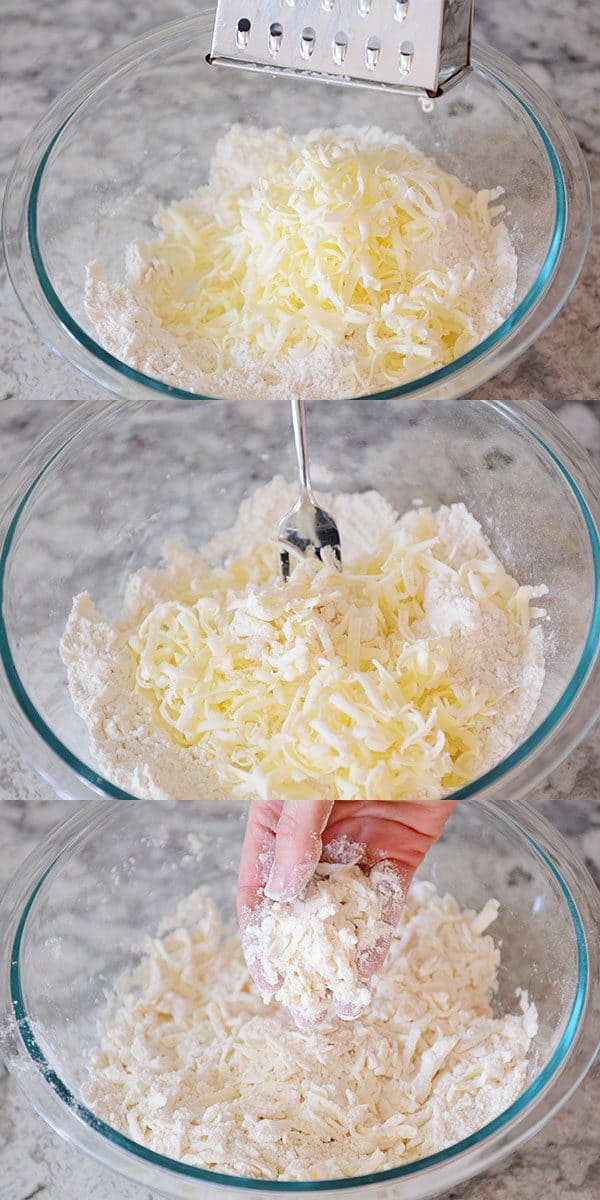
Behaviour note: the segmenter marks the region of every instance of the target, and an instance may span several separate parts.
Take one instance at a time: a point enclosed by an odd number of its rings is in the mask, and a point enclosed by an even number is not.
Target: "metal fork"
[[[328,547],[332,549],[338,565],[341,570],[341,549],[338,528],[333,518],[315,503],[310,478],[305,400],[292,396],[291,405],[294,437],[297,459],[300,494],[296,504],[284,517],[278,526],[278,540],[281,545],[280,554],[280,568],[283,579],[287,582],[290,572],[290,549],[298,555],[303,555],[309,550],[313,550],[320,559],[323,548]]]

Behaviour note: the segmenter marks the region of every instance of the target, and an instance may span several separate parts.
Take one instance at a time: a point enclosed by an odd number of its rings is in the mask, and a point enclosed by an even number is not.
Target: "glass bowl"
[[[455,362],[384,394],[450,397],[463,394],[501,370],[539,336],[564,303],[579,273],[589,236],[590,210],[589,181],[581,151],[567,123],[543,91],[511,62],[493,50],[474,47],[472,74],[425,114],[415,98],[351,88],[333,88],[317,80],[270,77],[206,64],[215,10],[209,8],[199,15],[147,34],[88,73],[56,103],[24,143],[7,187],[4,214],[5,253],[12,281],[24,307],[38,331],[65,359],[113,393],[131,398],[149,394],[202,400],[196,393],[179,390],[128,367],[99,346],[83,307],[84,267],[94,258],[103,264],[110,278],[122,278],[125,245],[135,237],[154,237],[153,214],[168,201],[183,198],[206,181],[209,161],[217,139],[236,121],[267,127],[283,124],[291,133],[331,124],[378,125],[401,134],[475,188],[505,186],[507,220],[520,261],[515,309],[495,332]]]
[[[114,401],[101,411],[93,400],[66,418],[5,481],[0,510],[0,716],[10,739],[62,796],[89,801],[90,788],[104,797],[132,798],[99,774],[89,749],[86,729],[74,712],[58,647],[74,594],[88,590],[109,618],[121,612],[126,578],[139,567],[158,565],[165,540],[178,535],[191,547],[199,548],[218,530],[231,526],[242,500],[278,473],[294,479],[293,449],[287,406],[221,401],[192,406],[179,400],[164,406],[148,401]],[[547,584],[549,621],[544,623],[547,671],[539,706],[523,743],[493,769],[453,795],[522,796],[549,773],[583,735],[599,711],[600,565],[600,482],[585,453],[549,412],[534,402],[516,410],[502,402],[364,399],[316,404],[309,413],[315,484],[324,490],[359,492],[375,487],[401,513],[417,499],[433,506],[462,499],[480,520],[502,562],[522,581]]]
[[[554,829],[530,808],[468,801],[456,808],[441,842],[432,849],[420,873],[466,906],[479,909],[491,895],[500,901],[500,914],[492,929],[502,945],[497,1005],[514,1012],[516,987],[526,987],[539,1012],[539,1031],[533,1043],[525,1091],[509,1108],[479,1131],[442,1152],[398,1168],[357,1178],[301,1183],[270,1182],[219,1174],[173,1161],[140,1146],[93,1115],[80,1098],[87,1056],[96,1043],[106,997],[147,933],[152,934],[181,899],[202,884],[229,917],[233,920],[236,873],[243,830],[244,806],[199,801],[160,812],[151,803],[97,805],[77,813],[32,854],[11,883],[0,907],[0,1047],[8,1066],[33,1106],[63,1137],[103,1163],[161,1194],[190,1199],[217,1194],[217,1186],[261,1194],[358,1190],[377,1184],[376,1196],[418,1199],[439,1193],[488,1168],[535,1133],[567,1099],[592,1063],[598,1035],[600,993],[598,928],[600,899],[589,875]]]

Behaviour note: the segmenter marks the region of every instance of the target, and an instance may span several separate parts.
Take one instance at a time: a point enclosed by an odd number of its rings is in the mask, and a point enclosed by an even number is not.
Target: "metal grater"
[[[268,73],[310,77],[329,82],[432,97],[436,97],[460,80],[470,69],[470,59],[473,0],[234,0],[218,0],[212,45],[208,61]]]

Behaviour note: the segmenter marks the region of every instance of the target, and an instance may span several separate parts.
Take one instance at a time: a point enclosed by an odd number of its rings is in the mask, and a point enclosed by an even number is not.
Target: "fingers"
[[[410,869],[392,860],[384,860],[374,865],[370,872],[370,882],[377,894],[380,906],[381,920],[394,929],[398,923],[406,897],[410,880]]]
[[[311,1033],[319,1029],[326,1024],[328,1017],[328,1009],[325,1008],[319,1012],[308,1015],[300,1008],[295,1006],[290,1006],[289,1012],[297,1028],[306,1033]]]
[[[262,963],[259,947],[258,927],[261,911],[264,906],[264,887],[274,858],[275,831],[278,813],[261,801],[252,801],[249,810],[238,878],[237,899],[237,911],[244,952],[249,972],[261,993],[265,995],[274,993],[282,982],[281,978]]]
[[[242,928],[265,894],[272,899],[292,900],[306,885],[313,873],[321,855],[329,861],[355,863],[361,860],[368,864],[388,860],[412,869],[407,884],[430,846],[440,835],[454,805],[450,800],[424,804],[401,802],[332,802],[307,800],[284,803],[253,801],[250,806],[240,869],[238,891],[238,916]]]
[[[323,838],[322,861],[333,864],[351,866],[365,861],[366,851],[366,846],[362,843],[351,842],[345,835],[334,835],[326,831]]]
[[[259,928],[260,922],[251,920],[246,926],[242,933],[242,946],[248,970],[264,1000],[277,992],[284,982],[284,975],[271,964],[265,962],[261,950]]]
[[[273,861],[264,892],[269,899],[287,902],[293,900],[304,888],[312,877],[321,857],[322,845],[322,836],[333,806],[333,802],[317,800],[284,801],[278,823],[275,840]]]
[[[251,975],[261,992],[266,995],[277,992],[284,978],[262,960],[260,951],[259,924],[267,900],[290,901],[301,892],[312,877],[321,855],[321,836],[331,810],[332,802],[287,802],[282,805],[276,802],[253,801],[250,806],[239,871],[237,895],[237,910],[246,961]]]
[[[364,1004],[355,1003],[357,1004],[342,1002],[333,997],[333,1001],[336,1014],[340,1020],[349,1021],[357,1020],[362,1015],[363,1015],[368,1007],[368,1003]]]
[[[239,925],[242,932],[253,918],[253,915],[264,900],[264,887],[273,863],[275,848],[275,833],[279,814],[275,807],[257,800],[250,803],[239,871],[237,893],[237,908]]]
[[[384,929],[372,945],[363,948],[358,959],[358,973],[360,978],[367,981],[374,975],[380,972],[391,945],[393,935],[400,918],[406,897],[411,875],[411,869],[389,860],[377,864],[370,870],[370,881],[377,894],[380,908],[380,916]]]
[[[367,983],[375,975],[380,973],[391,946],[392,938],[392,930],[390,926],[389,935],[382,935],[370,946],[362,950],[359,956],[357,967],[358,977]]]
[[[360,979],[367,981],[381,970],[389,950],[411,880],[431,846],[440,836],[454,805],[453,801],[442,801],[425,804],[406,802],[348,802],[335,804],[324,838],[323,856],[336,861],[340,850],[363,846],[361,862],[370,873],[370,879],[379,896],[381,922],[383,926],[374,942],[362,948],[358,958],[357,971]]]
[[[365,847],[364,860],[367,865],[385,860],[394,862],[408,869],[407,883],[421,863],[426,853],[441,834],[454,805],[452,801],[441,801],[424,804],[404,802],[338,802],[330,817],[324,839],[325,854],[332,855],[332,847],[343,838],[348,844],[361,844]]]
[[[373,975],[382,970],[412,877],[433,843],[438,839],[454,806],[453,801],[422,803],[400,802],[303,801],[251,803],[241,862],[238,889],[238,915],[248,967],[263,996],[277,992],[284,981],[275,964],[262,963],[259,952],[259,924],[270,901],[291,902],[301,893],[312,877],[322,855],[326,861],[361,865],[368,874],[379,898],[379,927],[372,945],[363,945],[355,965],[357,976],[366,986]],[[353,1020],[365,1010],[343,1004],[332,994],[331,1003],[341,1020]],[[293,1012],[297,1024],[305,1028],[317,1028],[328,1015],[326,1011],[309,1015]]]

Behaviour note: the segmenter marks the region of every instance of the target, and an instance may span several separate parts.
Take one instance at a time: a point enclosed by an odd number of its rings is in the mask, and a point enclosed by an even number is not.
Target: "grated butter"
[[[93,754],[112,781],[143,796],[183,800],[204,792],[212,796],[350,799],[436,799],[499,762],[520,741],[536,708],[544,676],[543,640],[535,600],[545,589],[516,584],[494,554],[477,521],[462,504],[412,511],[399,518],[377,492],[321,498],[338,523],[344,549],[344,572],[314,561],[298,566],[285,586],[276,577],[277,551],[272,529],[296,497],[293,489],[278,477],[244,502],[237,522],[197,555],[179,545],[170,545],[164,570],[138,570],[129,580],[124,617],[113,625],[100,615],[87,593],[75,598],[61,645],[74,706],[88,726]]]
[[[516,1013],[492,1013],[491,1002],[501,955],[486,929],[496,916],[499,905],[490,899],[480,914],[460,909],[454,898],[438,895],[432,884],[420,882],[412,886],[383,971],[374,984],[372,1008],[357,1021],[303,1034],[280,1006],[266,1009],[249,977],[238,935],[222,940],[218,909],[206,895],[198,891],[183,902],[165,937],[149,939],[141,963],[125,983],[98,1049],[91,1058],[83,1097],[97,1115],[145,1147],[191,1165],[253,1178],[299,1180],[346,1178],[394,1167],[436,1152],[475,1132],[511,1104],[526,1086],[528,1053],[537,1029],[537,1012],[523,992]]]
[[[159,211],[154,220],[159,236],[153,241],[134,241],[126,250],[126,280],[109,284],[98,262],[88,266],[85,307],[105,348],[134,367],[177,386],[233,397],[289,395],[290,387],[310,396],[343,395],[401,384],[454,361],[496,329],[511,310],[516,288],[517,258],[502,219],[501,189],[475,191],[396,135],[374,128],[341,127],[297,135],[236,125],[216,145],[207,186]]]
[[[474,524],[463,505],[436,513],[422,508],[395,522],[378,545],[338,570],[333,561],[306,560],[296,565],[287,584],[272,574],[275,557],[272,540],[229,559],[223,566],[198,571],[192,595],[158,603],[128,642],[137,660],[136,684],[172,738],[184,746],[199,746],[236,797],[287,798],[385,799],[426,798],[456,789],[480,775],[489,752],[485,734],[494,713],[519,680],[492,671],[469,677],[485,638],[495,637],[497,660],[504,659],[507,637],[516,656],[530,634],[532,587],[518,587],[482,538],[474,559],[441,542],[438,525],[448,511]]]

